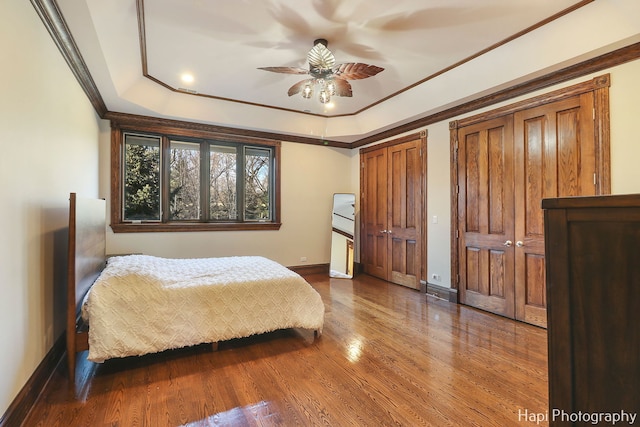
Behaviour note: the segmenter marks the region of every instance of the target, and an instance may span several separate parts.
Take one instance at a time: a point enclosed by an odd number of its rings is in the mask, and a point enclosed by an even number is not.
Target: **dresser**
[[[590,425],[595,413],[616,413],[620,416],[640,414],[640,195],[612,195],[608,196],[543,199],[545,244],[547,307],[549,396],[549,425]],[[619,425],[630,425],[622,418]],[[589,414],[589,421],[585,422],[585,414]],[[599,424],[606,424],[602,418]],[[640,422],[636,416],[635,423]]]

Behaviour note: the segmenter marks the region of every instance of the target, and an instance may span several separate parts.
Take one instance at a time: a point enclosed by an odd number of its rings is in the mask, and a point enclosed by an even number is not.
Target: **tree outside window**
[[[136,135],[127,135],[125,142],[124,197],[124,219],[135,221],[160,221],[160,139],[156,137],[148,137]]]

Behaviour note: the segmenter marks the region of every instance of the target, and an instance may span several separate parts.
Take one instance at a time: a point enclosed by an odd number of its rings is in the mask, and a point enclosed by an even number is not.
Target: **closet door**
[[[388,198],[387,213],[388,258],[389,266],[389,281],[416,289],[420,289],[421,264],[422,196],[422,169],[421,142],[420,139],[394,145],[388,148],[388,181],[387,194]]]
[[[401,141],[376,149],[366,149],[361,155],[361,222],[362,226],[361,241],[361,260],[365,273],[399,284],[420,290],[420,282],[423,271],[424,238],[423,231],[424,187],[425,163],[423,155],[426,140],[422,136]]]
[[[595,181],[596,164],[593,111],[593,94],[589,92],[575,97],[514,113],[515,189],[515,319],[546,327],[546,295],[544,249],[544,227],[541,200],[545,198],[594,195],[596,191]]]
[[[383,148],[375,151],[370,151],[362,154],[361,165],[362,170],[361,179],[362,226],[361,249],[361,259],[365,273],[386,280],[388,279],[387,266],[388,249],[387,244],[387,211],[388,207],[387,190],[387,149]]]
[[[596,152],[593,115],[593,93],[588,93],[517,112],[513,114],[460,128],[458,134],[458,229],[460,234],[458,248],[460,302],[475,307],[540,326],[546,327],[546,294],[544,248],[544,227],[541,200],[545,198],[595,195]]]
[[[513,161],[513,130],[512,117],[510,115],[461,128],[458,134],[458,245],[460,302],[465,304],[508,317],[514,317],[514,218]]]
[[[609,114],[609,75],[603,75],[588,81],[450,123],[452,170],[452,229],[452,275],[458,288],[459,302],[536,325],[546,327],[546,297],[543,212],[540,205],[543,198],[586,196],[610,193]]]

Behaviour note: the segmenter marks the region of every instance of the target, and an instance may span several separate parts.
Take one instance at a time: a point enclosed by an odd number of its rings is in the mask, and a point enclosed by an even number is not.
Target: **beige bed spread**
[[[257,256],[190,259],[168,259],[145,255],[112,256],[88,294],[82,309],[83,318],[89,322],[89,360],[99,362],[112,358],[146,354],[204,343],[221,341],[288,328],[301,328],[322,331],[324,316],[324,306],[319,294],[298,274],[269,259]]]

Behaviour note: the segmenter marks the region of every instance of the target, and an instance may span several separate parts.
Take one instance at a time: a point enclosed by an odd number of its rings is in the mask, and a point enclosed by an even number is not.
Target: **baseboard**
[[[301,275],[310,274],[329,274],[329,264],[316,264],[312,265],[289,266],[288,268],[293,271]]]
[[[307,274],[329,274],[330,268],[330,264],[316,264],[312,265],[289,266],[288,268],[293,271],[297,272],[297,273],[302,275]],[[364,271],[362,264],[358,262],[354,262],[353,270],[354,276],[363,273]]]
[[[359,262],[354,262],[353,271],[354,271],[354,275],[356,275],[364,273],[364,265]]]
[[[434,284],[428,283],[426,285],[426,294],[451,302],[456,303],[458,302],[458,296],[457,289],[454,289]]]
[[[64,333],[57,340],[26,383],[5,412],[0,419],[0,427],[20,426],[36,402],[42,391],[48,382],[65,353],[66,345],[66,339]]]

